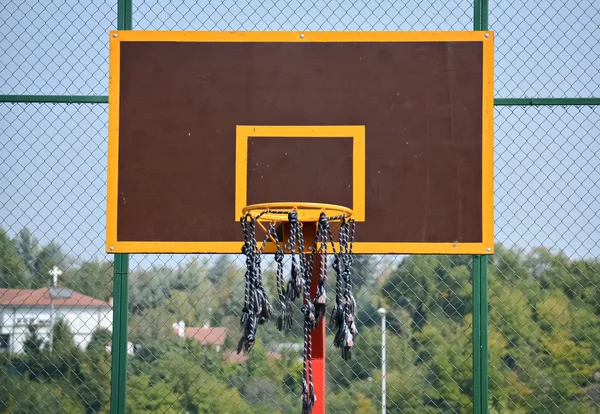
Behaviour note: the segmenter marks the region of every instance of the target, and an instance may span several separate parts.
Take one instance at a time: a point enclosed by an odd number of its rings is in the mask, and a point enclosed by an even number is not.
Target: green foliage
[[[138,375],[128,378],[127,384],[126,411],[134,413],[146,414],[154,413],[175,414],[180,412],[183,408],[178,400],[178,395],[173,392],[171,386],[163,381],[155,381],[148,375]]]
[[[431,407],[443,412],[468,412],[470,408],[471,376],[471,365],[468,361],[471,354],[470,339],[465,334],[466,325],[448,321],[444,324],[438,323],[429,325],[416,334],[419,358],[424,366],[424,403],[427,407]]]
[[[358,289],[371,286],[376,282],[377,268],[377,257],[372,255],[358,255],[354,257],[352,265],[352,282],[354,287]]]
[[[199,287],[202,279],[206,277],[201,271],[206,264],[200,263],[199,258],[195,257],[187,263],[181,266],[179,266],[170,282],[172,289],[182,291],[193,291]]]
[[[83,359],[82,371],[80,375],[80,381],[76,386],[76,391],[84,406],[86,414],[100,413],[110,401],[111,355],[100,346],[103,340],[99,338],[95,342],[98,346],[90,344],[86,353]]]
[[[107,346],[111,344],[112,337],[112,333],[108,329],[104,328],[97,328],[92,334],[92,336],[88,345],[88,350],[97,350],[95,351],[105,350]]]
[[[20,231],[15,241],[18,253],[23,263],[32,277],[36,274],[36,267],[37,257],[40,247],[39,243],[27,228]]]
[[[367,397],[364,393],[346,389],[347,390],[340,391],[336,393],[328,393],[326,403],[326,412],[331,413],[368,414],[374,414],[378,413],[378,405],[372,399]]]
[[[236,348],[239,337],[239,313],[243,292],[243,269],[229,256],[217,256],[207,263],[195,257],[176,268],[157,267],[133,272],[130,277],[129,341],[141,345],[134,357],[129,357],[127,407],[131,413],[248,413],[287,413],[299,410],[302,374],[301,351],[272,351],[282,343],[302,343],[302,316],[297,302],[292,332],[278,332],[272,324],[261,325],[255,348],[242,363],[227,361],[223,353]],[[380,411],[381,367],[381,335],[379,306],[387,307],[387,405],[389,413],[472,413],[472,286],[469,256],[407,256],[389,272],[384,272],[376,256],[357,256],[354,275],[358,333],[351,360],[343,362],[328,330],[327,375],[327,410],[333,413],[371,413]],[[572,260],[561,253],[539,248],[529,253],[497,246],[489,265],[489,351],[488,360],[490,413],[534,413],[551,412],[590,413],[598,411],[592,400],[600,385],[600,264],[593,260]],[[105,350],[111,339],[110,330],[96,329],[85,352],[75,346],[72,330],[65,321],[54,321],[52,351],[34,326],[28,327],[24,355],[0,355],[0,392],[9,396],[0,399],[0,412],[42,412],[105,413],[109,410],[111,353]],[[67,260],[56,245],[43,246],[25,229],[13,240],[0,230],[1,284],[8,287],[36,286],[48,283],[47,266]],[[112,294],[112,262],[91,261],[67,267],[60,282],[80,292],[106,301]],[[172,335],[172,323],[182,320],[189,326],[221,326],[229,329],[223,350]],[[265,281],[270,298],[275,295],[274,269],[265,263]],[[335,276],[329,273],[328,299],[333,300]]]
[[[541,332],[533,319],[534,310],[527,299],[523,291],[514,287],[510,282],[506,284],[490,284],[490,318],[494,326],[499,329],[512,346],[517,346],[523,342],[527,342],[531,345],[539,339]]]
[[[228,387],[225,382],[214,375],[218,368],[219,357],[216,352],[204,349],[193,343],[188,343],[177,351],[173,349],[164,354],[149,365],[143,368],[144,373],[133,377],[135,382],[131,387],[133,391],[142,400],[139,404],[149,411],[162,409],[157,406],[164,407],[164,404],[168,404],[170,409],[181,409],[191,413],[237,413],[246,412],[249,408],[247,404],[235,390]],[[168,400],[158,401],[166,389],[173,394]],[[152,391],[144,395],[142,385],[150,386]],[[192,360],[197,362],[194,364],[189,364]]]
[[[172,335],[172,325],[178,320],[163,306],[157,306],[152,308],[148,308],[135,313],[130,317],[129,324],[129,337],[132,342],[141,344],[154,340],[166,338]]]
[[[13,414],[49,413],[80,414],[86,413],[83,408],[69,390],[70,386],[68,383],[54,380],[40,383],[12,377],[8,377],[6,382],[9,387],[5,395],[11,396],[9,399],[2,398],[4,401],[0,407],[5,406],[6,410],[1,412],[7,412]]]
[[[30,275],[25,263],[18,253],[17,246],[14,241],[10,239],[6,232],[0,227],[0,288],[26,288],[29,284]]]
[[[190,294],[186,291],[173,290],[169,292],[169,300],[164,303],[166,311],[170,313],[178,321],[184,321],[187,326],[196,321],[194,309],[189,299]]]
[[[64,274],[65,286],[88,296],[107,301],[112,296],[114,268],[112,262],[100,262],[96,260],[83,263],[78,268],[72,267]]]
[[[471,291],[470,273],[466,265],[459,259],[452,260],[447,256],[408,256],[391,275],[383,287],[383,292],[390,296],[386,299],[389,308],[400,307],[408,312],[412,320],[412,328],[417,332],[434,317],[438,318],[447,317],[460,320],[469,312]]]
[[[25,355],[36,358],[41,354],[43,345],[43,340],[39,334],[36,326],[29,324],[27,327],[27,335],[26,339],[23,345]]]
[[[55,266],[66,268],[71,264],[69,258],[62,252],[59,243],[52,242],[45,246],[41,245],[28,229],[22,229],[14,240],[10,240],[4,229],[0,228],[0,288],[29,288],[36,289],[41,287],[48,286],[50,280],[49,271]]]
[[[48,286],[51,277],[48,273],[55,267],[63,268],[67,267],[66,259],[66,255],[62,252],[59,243],[52,242],[43,247],[37,252],[34,264],[34,271],[32,279],[32,288],[38,288]],[[59,281],[63,282],[64,275],[59,276]]]
[[[131,312],[136,313],[153,308],[161,304],[163,300],[167,298],[170,286],[170,279],[173,274],[171,269],[163,267],[155,267],[145,270],[138,270],[131,273],[129,277],[129,288],[130,296],[129,305]]]

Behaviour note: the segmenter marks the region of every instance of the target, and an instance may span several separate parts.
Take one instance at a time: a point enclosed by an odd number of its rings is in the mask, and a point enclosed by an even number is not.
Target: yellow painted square
[[[365,161],[366,157],[365,146],[365,126],[344,125],[338,126],[287,126],[237,125],[236,130],[235,217],[236,222],[242,215],[242,210],[247,204],[248,139],[255,139],[276,137],[281,139],[290,138],[353,138],[353,206],[347,206],[353,210],[353,218],[358,222],[363,222],[365,218]],[[309,202],[312,200],[288,200],[292,202],[297,201]]]

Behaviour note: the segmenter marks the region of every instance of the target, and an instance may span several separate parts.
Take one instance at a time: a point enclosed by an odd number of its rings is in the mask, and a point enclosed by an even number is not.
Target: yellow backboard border
[[[236,125],[236,132],[235,216],[237,222],[242,215],[242,210],[247,204],[248,139],[272,138],[276,137],[281,139],[290,138],[305,138],[309,139],[330,138],[352,138],[353,144],[353,206],[346,206],[353,210],[353,217],[357,223],[365,220],[365,126],[344,125],[340,126],[273,126],[255,125]],[[293,202],[312,201],[302,200],[280,200]],[[271,202],[272,200],[260,201],[263,202]]]
[[[490,31],[380,32],[219,32],[197,31],[111,31],[109,43],[109,95],[108,144],[106,252],[111,253],[239,253],[242,243],[242,238],[238,241],[216,242],[175,242],[119,241],[117,237],[119,130],[120,43],[124,41],[135,42],[307,42],[481,42],[483,46],[482,124],[482,243],[422,243],[418,242],[402,243],[377,243],[357,242],[354,246],[354,252],[368,254],[494,254],[493,159],[493,95],[494,33]]]

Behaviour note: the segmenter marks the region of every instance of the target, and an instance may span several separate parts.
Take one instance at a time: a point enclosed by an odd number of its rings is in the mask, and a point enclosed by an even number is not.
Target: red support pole
[[[325,363],[326,333],[325,316],[312,332],[312,347],[313,369],[313,378],[316,400],[312,414],[325,414],[325,404],[326,382]],[[320,278],[321,258],[321,254],[315,254],[315,264],[312,270],[312,276],[310,290],[311,298],[315,297]]]

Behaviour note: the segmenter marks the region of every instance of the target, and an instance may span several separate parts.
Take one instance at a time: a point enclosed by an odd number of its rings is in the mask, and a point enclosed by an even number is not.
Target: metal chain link
[[[112,317],[114,257],[104,254],[106,137],[107,111],[107,31],[115,27],[118,8],[113,0],[87,3],[63,0],[35,2],[7,0],[0,7],[1,48],[0,87],[5,99],[22,103],[0,103],[0,218],[0,325],[0,413],[64,412],[73,414],[109,411],[111,388],[111,329],[118,333]],[[497,2],[489,13],[490,28],[495,31],[495,147],[494,183],[496,252],[489,260],[489,410],[498,413],[596,413],[600,408],[600,239],[600,174],[600,107],[575,99],[599,96],[599,3],[585,0],[576,2]],[[272,303],[276,329],[265,323],[258,338],[252,334],[252,356],[236,355],[239,301],[261,321],[270,280],[263,242],[249,268],[243,255],[131,255],[128,279],[127,392],[124,397],[128,412],[294,413],[298,408],[301,368],[296,366],[303,328],[292,326],[293,299],[302,297],[303,274],[287,282],[289,257],[275,255],[278,299]],[[351,281],[357,310],[353,321],[361,332],[353,336],[352,361],[345,364],[337,351],[327,353],[327,412],[379,412],[382,380],[387,379],[387,412],[475,412],[472,392],[473,278],[469,256],[356,256],[348,263],[340,259],[353,248],[338,252],[331,233],[327,253],[336,274],[335,305],[349,330],[347,284]],[[472,30],[474,4],[467,2],[364,2],[213,2],[143,0],[132,5],[135,30]],[[378,306],[387,310],[386,372],[383,376]],[[50,310],[51,271],[58,275],[56,293],[74,295]],[[320,251],[313,250],[306,260],[311,269]],[[320,275],[328,271],[322,258]],[[522,98],[519,104],[503,98]],[[314,297],[316,320],[320,312]],[[289,312],[279,312],[283,302]]]

